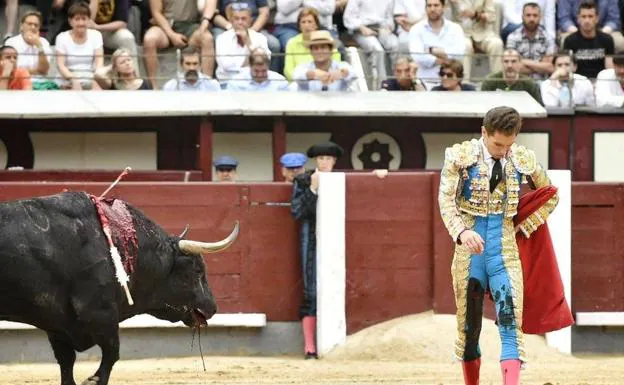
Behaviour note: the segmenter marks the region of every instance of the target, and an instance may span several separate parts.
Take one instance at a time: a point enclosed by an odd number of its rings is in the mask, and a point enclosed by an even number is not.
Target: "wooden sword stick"
[[[99,199],[101,199],[111,190],[120,182],[120,180],[132,170],[131,167],[126,167],[123,171],[113,183],[99,196]]]

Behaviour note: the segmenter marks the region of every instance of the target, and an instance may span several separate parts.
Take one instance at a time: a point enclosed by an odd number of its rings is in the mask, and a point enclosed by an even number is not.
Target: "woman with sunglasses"
[[[432,88],[432,91],[477,91],[474,85],[462,83],[464,70],[461,62],[452,58],[451,60],[441,64],[439,75],[441,79],[441,84]]]

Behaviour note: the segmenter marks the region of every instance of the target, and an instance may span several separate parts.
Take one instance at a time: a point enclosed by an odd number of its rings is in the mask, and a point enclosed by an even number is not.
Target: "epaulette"
[[[479,155],[479,142],[476,138],[471,140],[456,144],[451,147],[446,149],[445,155],[448,161],[452,162],[458,169],[465,169],[477,163]]]
[[[537,162],[535,152],[523,146],[514,143],[511,148],[510,155],[510,159],[514,165],[517,171],[523,174],[528,175],[532,175],[535,171],[537,167]]]

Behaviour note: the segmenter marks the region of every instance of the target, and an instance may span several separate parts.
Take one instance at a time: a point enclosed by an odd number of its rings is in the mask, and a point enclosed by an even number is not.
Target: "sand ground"
[[[455,325],[453,317],[425,313],[417,315],[404,317],[377,325],[350,336],[345,344],[319,360],[304,360],[300,357],[238,357],[204,356],[205,371],[200,357],[135,360],[121,360],[115,366],[110,384],[176,384],[180,385],[203,384],[341,384],[371,385],[375,384],[446,385],[463,384],[460,364],[450,358]],[[526,346],[529,353],[529,361],[521,376],[521,384],[558,385],[624,385],[624,357],[586,356],[572,356],[560,353],[546,345],[544,338],[539,336],[526,336]],[[0,385],[58,385],[60,381],[56,364],[19,364],[0,365]],[[499,345],[495,325],[486,319],[481,340],[483,359],[481,385],[497,385],[502,382],[498,360]],[[76,379],[79,383],[96,369],[98,361],[81,361],[76,364]]]

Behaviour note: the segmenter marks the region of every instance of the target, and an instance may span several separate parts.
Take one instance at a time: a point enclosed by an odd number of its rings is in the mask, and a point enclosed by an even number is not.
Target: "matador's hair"
[[[501,106],[490,109],[486,114],[483,121],[483,125],[489,135],[493,135],[495,132],[499,132],[507,136],[518,135],[520,131],[522,123],[522,120],[519,113],[513,108],[505,106]]]

